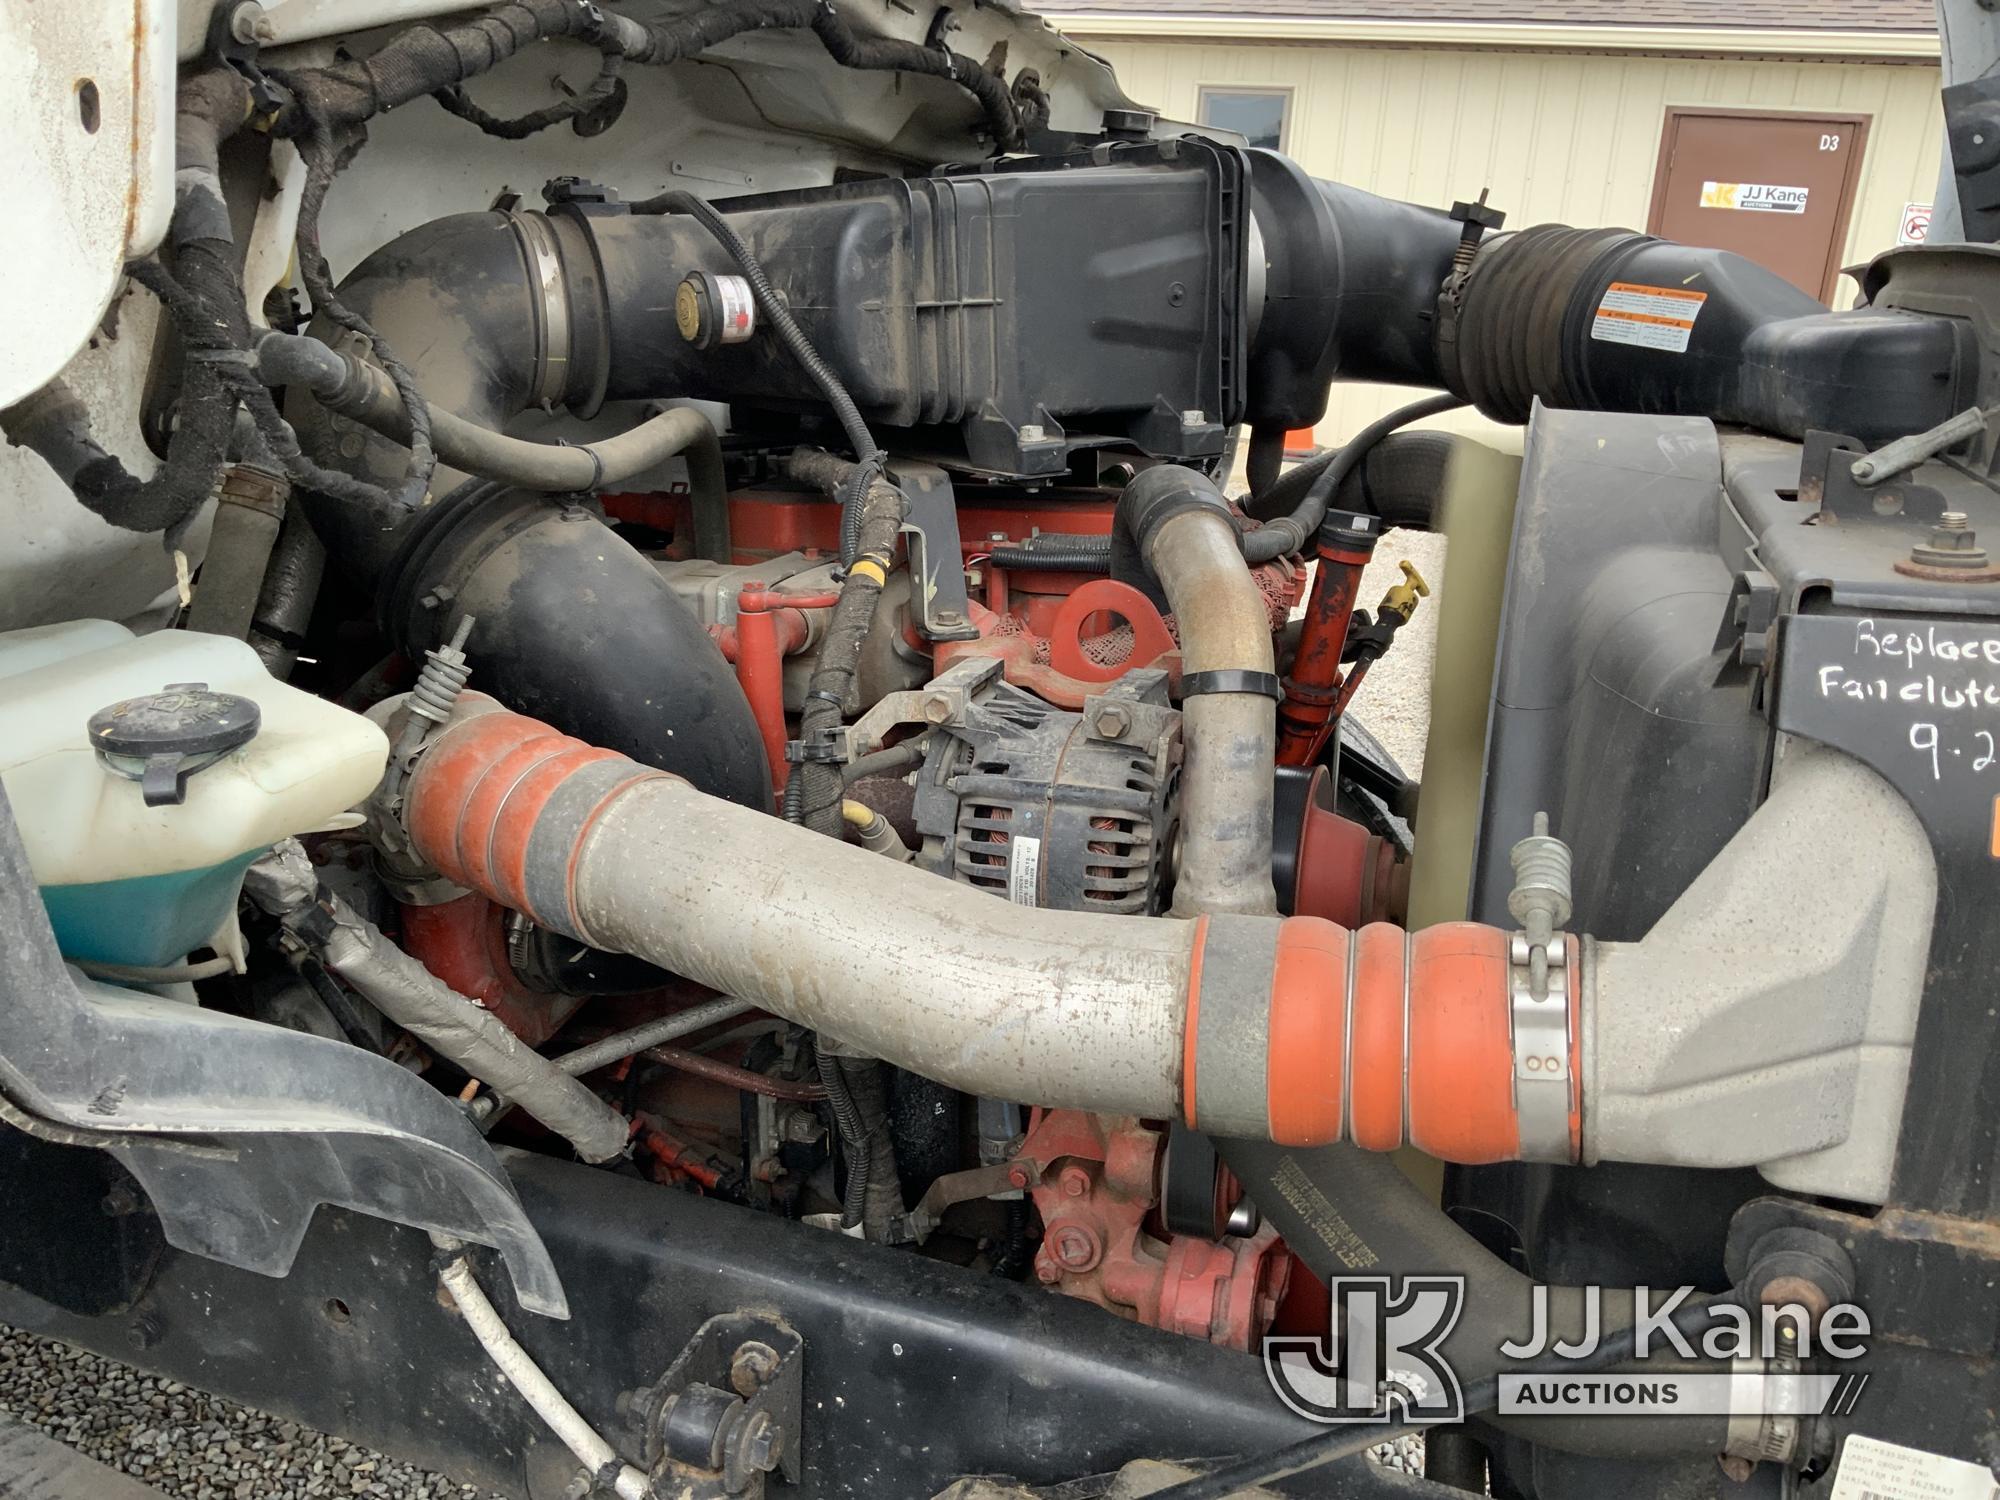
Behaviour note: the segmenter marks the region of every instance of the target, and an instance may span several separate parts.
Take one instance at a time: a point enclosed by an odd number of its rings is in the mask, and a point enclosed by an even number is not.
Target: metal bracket
[[[794,1328],[774,1317],[740,1311],[716,1316],[700,1326],[657,1384],[633,1395],[628,1406],[644,1430],[642,1450],[654,1495],[666,1500],[756,1500],[764,1494],[766,1477],[774,1469],[791,1484],[800,1481],[804,1341]]]
[[[258,61],[261,45],[276,39],[276,34],[260,0],[234,0],[213,10],[205,39],[206,51],[220,63],[235,70],[250,83],[254,111],[261,116],[276,111],[286,98],[262,71]]]
[[[923,688],[893,692],[879,700],[853,724],[830,729],[821,744],[803,748],[801,757],[847,764],[880,747],[889,731],[907,723],[935,727],[955,723],[963,716],[975,693],[1000,677],[1005,663],[994,657],[968,657],[953,664]]]
[[[944,1212],[957,1204],[998,1196],[1018,1197],[1022,1190],[1037,1186],[1041,1179],[1040,1163],[1024,1158],[952,1172],[935,1179],[915,1207],[906,1214],[889,1220],[887,1243],[924,1242],[941,1223]]]
[[[917,633],[931,641],[978,639],[979,631],[970,621],[955,494],[949,475],[938,465],[899,459],[889,464],[890,476],[906,498],[906,512],[902,527],[909,555]]]
[[[1858,440],[1841,434],[1815,430],[1806,432],[1801,455],[1799,490],[1800,503],[1818,508],[1818,524],[1935,522],[1946,508],[1943,496],[1933,487],[1911,481],[1904,472],[1885,469],[1864,480],[1855,472],[1871,458]]]

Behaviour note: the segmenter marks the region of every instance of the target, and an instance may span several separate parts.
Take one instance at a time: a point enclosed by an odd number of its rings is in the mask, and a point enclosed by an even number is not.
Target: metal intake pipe
[[[1181,646],[1184,725],[1188,748],[1182,788],[1184,829],[1173,910],[1175,914],[1273,914],[1278,909],[1271,875],[1278,681],[1267,605],[1244,560],[1234,520],[1220,491],[1196,469],[1163,465],[1143,471],[1121,492],[1115,519],[1114,550],[1138,554],[1149,574],[1158,580],[1176,621]]]
[[[1454,1162],[1513,1160],[1523,1149],[1508,1018],[1508,935],[1494,928],[1455,922],[1412,934],[1382,923],[1351,932],[1314,917],[1228,916],[1147,919],[1018,907],[699,792],[685,782],[468,694],[419,760],[408,787],[405,816],[414,846],[444,874],[591,946],[634,954],[965,1092],[1108,1113],[1183,1118],[1202,1130],[1303,1145],[1349,1139],[1376,1151],[1409,1142]],[[1580,1127],[1573,1096],[1565,1160],[1575,1158]]]

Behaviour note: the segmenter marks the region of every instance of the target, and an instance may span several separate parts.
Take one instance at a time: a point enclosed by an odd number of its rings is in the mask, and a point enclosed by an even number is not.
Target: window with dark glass
[[[1200,93],[1200,123],[1217,128],[1231,130],[1245,137],[1251,146],[1282,150],[1290,94],[1288,90],[1267,90],[1203,88]]]

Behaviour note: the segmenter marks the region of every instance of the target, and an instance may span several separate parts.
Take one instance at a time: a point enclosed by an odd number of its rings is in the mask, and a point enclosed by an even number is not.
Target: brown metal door
[[[1756,261],[1824,301],[1833,297],[1866,133],[1867,116],[1823,116],[1670,108],[1667,112],[1648,230],[1675,241],[1734,251]]]

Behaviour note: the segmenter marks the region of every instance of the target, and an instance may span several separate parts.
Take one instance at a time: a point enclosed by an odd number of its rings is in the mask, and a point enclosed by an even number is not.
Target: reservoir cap
[[[108,771],[140,783],[146,806],[176,805],[184,801],[187,778],[252,740],[260,727],[260,711],[253,699],[209,689],[205,683],[168,684],[162,691],[116,702],[92,715],[88,723],[89,741]]]

